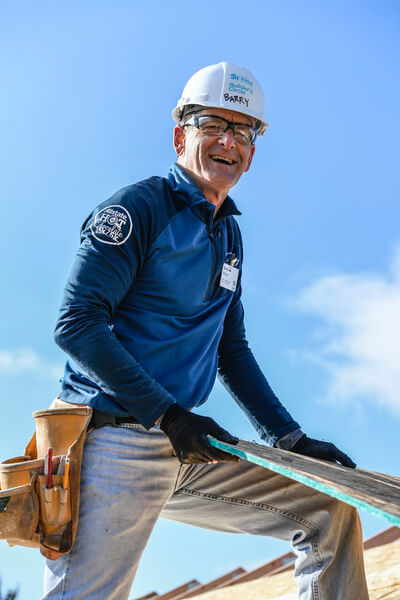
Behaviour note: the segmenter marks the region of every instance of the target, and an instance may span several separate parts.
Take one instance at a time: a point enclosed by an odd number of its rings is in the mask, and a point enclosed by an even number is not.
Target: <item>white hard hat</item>
[[[228,109],[245,114],[256,120],[256,128],[258,135],[264,134],[268,126],[264,119],[264,94],[259,84],[252,74],[245,68],[226,62],[221,62],[201,69],[192,75],[186,84],[181,97],[172,113],[173,119],[180,124],[186,108],[192,105]]]

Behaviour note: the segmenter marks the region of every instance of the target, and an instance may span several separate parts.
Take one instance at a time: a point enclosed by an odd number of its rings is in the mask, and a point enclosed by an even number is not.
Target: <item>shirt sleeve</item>
[[[81,234],[81,242],[65,288],[59,315],[55,330],[55,341],[102,391],[123,407],[127,414],[135,416],[146,428],[150,428],[175,400],[157,381],[153,379],[121,344],[112,330],[113,316],[118,306],[134,282],[144,260],[152,225],[146,222],[146,215],[141,214],[125,194],[100,205],[84,224]]]
[[[244,323],[244,311],[240,297],[242,292],[239,287],[226,314],[222,336],[219,344],[218,369],[218,377],[247,416],[263,440],[272,445],[283,436],[300,427],[281,403],[272,390],[251,351],[246,338]]]

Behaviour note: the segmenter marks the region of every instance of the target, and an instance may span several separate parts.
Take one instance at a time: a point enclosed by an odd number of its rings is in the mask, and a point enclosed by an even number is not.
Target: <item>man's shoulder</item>
[[[118,202],[132,206],[148,201],[155,201],[161,197],[167,192],[167,183],[165,177],[153,176],[121,188],[99,206],[106,206],[113,202]]]
[[[91,216],[101,211],[121,208],[120,209],[124,211],[128,211],[132,216],[149,215],[156,212],[164,206],[170,193],[165,177],[153,176],[123,187],[118,190],[108,198],[97,205],[92,212]]]
[[[188,206],[183,196],[173,189],[166,177],[157,176],[153,176],[127,186],[120,189],[101,205],[102,208],[111,204],[117,204],[122,206],[129,211],[144,218],[157,218],[163,222],[168,221]]]
[[[102,228],[105,221],[108,227],[112,225],[118,226],[122,223],[129,231],[133,228],[137,233],[141,232],[155,236],[165,227],[173,216],[182,209],[180,201],[169,186],[166,178],[158,176],[153,176],[121,188],[111,196],[95,207],[82,225],[81,232],[91,228],[100,221]]]

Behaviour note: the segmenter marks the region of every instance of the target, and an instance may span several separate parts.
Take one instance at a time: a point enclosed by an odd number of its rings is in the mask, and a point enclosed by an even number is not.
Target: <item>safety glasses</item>
[[[253,126],[243,123],[232,122],[222,117],[212,115],[202,114],[200,115],[194,115],[182,126],[194,126],[206,135],[221,136],[229,129],[231,129],[235,139],[239,144],[249,145],[254,143],[257,136],[257,132]]]

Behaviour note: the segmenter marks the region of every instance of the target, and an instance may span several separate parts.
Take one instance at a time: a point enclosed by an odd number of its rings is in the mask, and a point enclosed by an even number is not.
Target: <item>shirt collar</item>
[[[199,189],[184,169],[175,162],[171,166],[167,178],[169,185],[173,190],[182,194],[187,202],[193,207],[209,212],[214,212],[214,205],[206,199]],[[234,215],[241,215],[242,213],[238,209],[235,203],[231,197],[227,196],[219,209],[217,216],[217,220]]]

